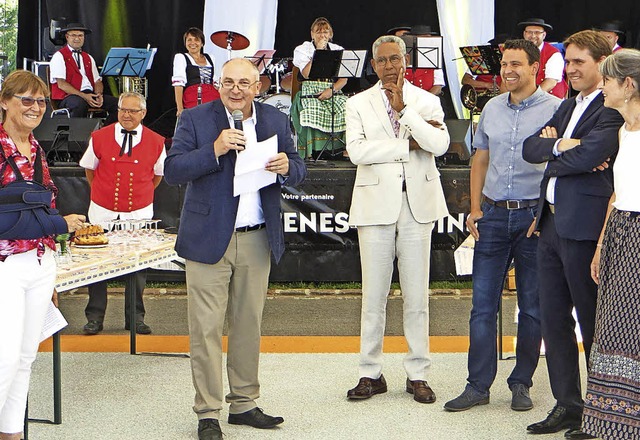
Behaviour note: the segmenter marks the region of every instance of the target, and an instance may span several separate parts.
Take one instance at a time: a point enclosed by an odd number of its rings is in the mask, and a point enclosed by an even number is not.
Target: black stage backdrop
[[[41,36],[38,32],[38,19],[44,29],[52,18],[66,17],[68,21],[81,21],[95,32],[86,40],[86,48],[101,64],[111,41],[116,45],[144,47],[148,44],[159,49],[153,67],[149,73],[149,111],[146,123],[163,134],[170,134],[175,120],[173,92],[170,82],[173,53],[183,50],[181,35],[190,26],[202,26],[205,0],[90,0],[19,0],[18,66],[24,57],[38,59]],[[318,0],[314,2],[305,2],[298,0],[279,0],[275,46],[278,56],[291,56],[296,45],[310,38],[309,27],[314,18],[325,15],[333,25],[336,42],[346,47],[369,49],[374,39],[390,27],[400,24],[426,24],[438,31],[437,9],[435,0],[395,0],[392,5],[387,1],[371,0]],[[555,31],[548,36],[549,40],[561,40],[572,32],[590,27],[605,20],[622,19],[626,29],[640,29],[640,3],[635,0],[620,0],[603,5],[602,1],[566,0],[559,2],[555,0],[495,0],[496,31],[518,36],[517,21],[532,16],[542,17],[554,25]],[[628,36],[628,46],[640,46],[636,32]],[[350,81],[347,90],[353,91],[366,84]]]
[[[547,34],[547,41],[562,41],[571,34],[578,31],[591,28],[607,21],[620,20],[624,23],[624,29],[628,30],[626,47],[640,47],[640,3],[636,0],[619,0],[608,2],[600,0],[539,0],[535,1],[515,0],[495,0],[495,27],[496,33],[505,33],[515,36],[522,37],[517,28],[517,22],[530,17],[538,17],[543,18],[554,27],[554,31]]]

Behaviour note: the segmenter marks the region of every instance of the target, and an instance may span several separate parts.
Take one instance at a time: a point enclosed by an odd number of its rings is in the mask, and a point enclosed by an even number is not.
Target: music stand
[[[478,46],[468,46],[460,47],[462,55],[472,74],[477,75],[493,75],[494,77],[500,75],[500,66],[502,55],[501,48],[496,45],[480,45]]]
[[[498,88],[496,80],[500,73],[502,54],[502,48],[498,45],[480,45],[478,46],[468,46],[460,47],[460,50],[467,65],[470,71],[474,75],[492,75],[494,89]],[[472,143],[474,135],[473,124],[474,115],[480,113],[474,104],[474,108],[470,110],[470,130]]]
[[[410,61],[407,67],[433,69],[442,69],[442,52],[443,40],[441,36],[423,37],[415,36],[406,34],[401,37],[405,42]]]
[[[248,59],[254,64],[255,64],[258,70],[261,75],[265,72],[266,68],[271,64],[276,50],[259,50],[252,56],[244,56]]]
[[[110,49],[105,59],[103,67],[101,72],[101,76],[120,76],[143,77],[151,66],[156,48],[149,50],[146,49],[115,47]]]

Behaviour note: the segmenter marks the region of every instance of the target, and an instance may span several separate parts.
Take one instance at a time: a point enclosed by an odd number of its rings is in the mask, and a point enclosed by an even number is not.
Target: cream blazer
[[[348,222],[352,226],[385,225],[396,223],[401,207],[403,174],[406,181],[406,190],[411,212],[418,223],[425,223],[435,221],[448,215],[439,173],[435,164],[435,157],[445,153],[449,145],[449,135],[443,121],[444,115],[439,99],[434,95],[406,82],[403,88],[403,98],[407,109],[399,120],[401,125],[398,139],[394,133],[381,92],[381,83],[348,99],[346,106],[346,146],[350,160],[357,166],[357,170]],[[409,152],[409,137],[416,140],[422,149]],[[441,128],[432,127],[426,120],[436,120],[443,124]]]

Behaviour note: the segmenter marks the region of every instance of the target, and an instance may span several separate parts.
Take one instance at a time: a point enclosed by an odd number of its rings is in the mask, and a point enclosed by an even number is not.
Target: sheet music
[[[40,342],[45,340],[68,325],[68,323],[58,308],[51,301],[46,313],[44,322],[40,337]]]
[[[149,60],[146,67],[146,70],[148,70],[151,68],[155,55],[157,52],[157,48],[150,48],[152,49],[147,49],[151,51],[151,56],[150,54]]]
[[[364,69],[365,60],[367,52],[366,50],[344,50],[343,53],[340,68],[337,76],[341,78],[348,78],[353,77],[360,78]]]

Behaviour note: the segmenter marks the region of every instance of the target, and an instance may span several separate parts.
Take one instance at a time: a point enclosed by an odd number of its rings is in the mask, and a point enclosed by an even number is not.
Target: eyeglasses
[[[376,58],[375,61],[378,65],[382,66],[386,65],[388,61],[391,62],[392,65],[396,66],[401,64],[402,62],[402,56],[398,55],[392,55],[392,56],[388,58],[382,57]]]
[[[122,108],[118,107],[118,111],[121,112],[126,115],[127,114],[136,115],[144,110],[142,109],[130,109]]]
[[[12,95],[15,97],[20,99],[23,106],[28,107],[32,107],[34,103],[38,103],[39,108],[45,108],[47,103],[47,99],[45,98],[35,98],[24,96],[16,95]]]
[[[536,36],[540,35],[544,33],[544,31],[539,31],[525,30],[524,33],[525,35],[529,35]]]
[[[251,86],[255,84],[260,81],[257,81],[251,82],[242,80],[238,83],[233,82],[235,81],[229,80],[223,80],[221,83],[221,87],[225,89],[231,90],[235,87],[237,86],[240,91],[248,90]]]
[[[75,33],[73,34],[66,34],[71,38],[84,38],[84,33],[80,34],[81,33]]]

